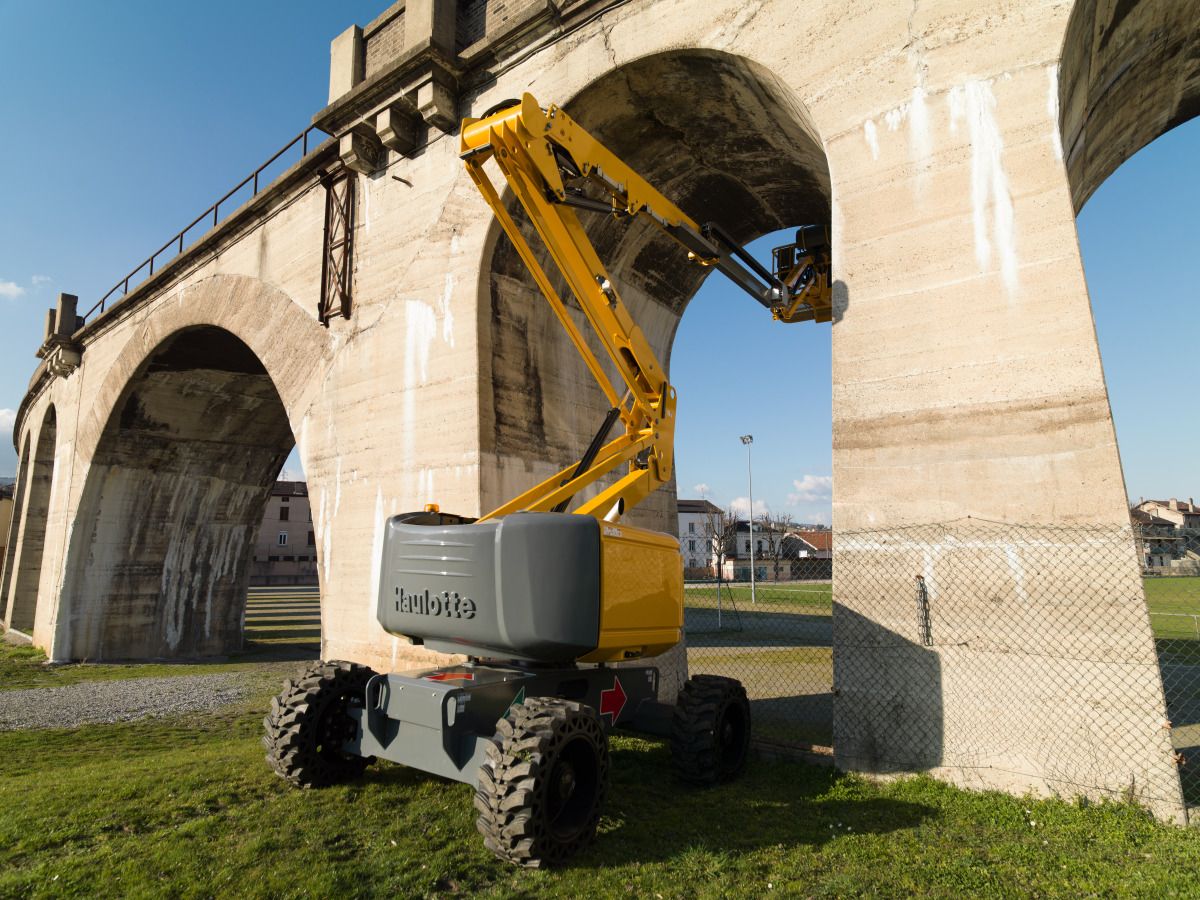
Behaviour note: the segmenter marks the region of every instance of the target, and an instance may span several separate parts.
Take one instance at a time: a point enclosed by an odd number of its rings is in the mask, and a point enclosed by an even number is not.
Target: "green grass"
[[[1152,577],[1143,579],[1147,603],[1151,616],[1152,627],[1156,638],[1195,641],[1200,640],[1200,634],[1197,629],[1198,620],[1190,617],[1200,617],[1200,577]],[[1200,662],[1200,649],[1195,652]]]
[[[830,615],[832,611],[832,587],[830,583],[810,582],[773,582],[767,581],[757,585],[753,596],[749,585],[722,585],[720,589],[723,602],[727,605],[731,594],[739,610],[746,611],[776,611],[823,615]],[[689,584],[685,589],[685,605],[690,607],[717,608],[717,584]],[[757,603],[752,602],[752,596],[757,599]]]
[[[963,792],[921,777],[880,785],[800,763],[755,761],[742,780],[709,792],[680,788],[671,779],[668,752],[657,743],[623,736],[613,739],[614,781],[598,842],[564,870],[532,873],[504,866],[487,855],[474,829],[470,788],[381,763],[359,784],[321,791],[294,791],[267,770],[258,741],[261,716],[272,689],[262,684],[253,698],[216,714],[66,730],[0,733],[0,896],[253,896],[691,897],[896,895],[1071,896],[1092,895],[1195,896],[1200,832],[1153,824],[1139,808],[1117,804],[1090,805]]]
[[[1152,577],[1142,579],[1155,637],[1200,640],[1196,621],[1175,616],[1200,616],[1200,577]],[[832,611],[832,585],[828,583],[778,583],[767,581],[759,584],[756,589],[758,604],[751,604],[751,592],[748,585],[722,586],[722,596],[727,604],[731,594],[740,611],[786,612],[810,615],[830,615]],[[717,607],[717,589],[715,585],[697,583],[686,586],[684,603],[690,607],[708,609]]]
[[[1143,579],[1148,607],[1153,613],[1176,613],[1200,615],[1200,577],[1151,577]]]

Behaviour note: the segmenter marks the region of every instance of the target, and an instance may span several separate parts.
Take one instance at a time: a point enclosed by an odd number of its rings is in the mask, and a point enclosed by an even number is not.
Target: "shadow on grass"
[[[773,743],[803,747],[813,744],[828,746],[832,744],[832,693],[818,690],[811,693],[780,697],[751,699],[753,730],[755,738]]]
[[[847,834],[880,833],[912,828],[937,813],[933,807],[858,793],[857,780],[828,768],[802,763],[767,762],[752,758],[743,776],[734,782],[706,790],[683,785],[673,777],[666,747],[645,741],[630,741],[635,747],[617,745],[612,753],[613,780],[598,842],[576,863],[581,866],[660,861],[700,849],[719,854],[735,853],[773,846],[822,845]]]
[[[741,779],[707,790],[684,785],[674,778],[666,744],[618,735],[612,742],[612,781],[596,842],[568,865],[572,868],[599,869],[616,865],[650,863],[679,858],[694,853],[734,854],[768,847],[819,846],[849,834],[882,833],[912,828],[938,813],[932,806],[868,795],[856,779],[824,767],[808,764],[751,759]],[[375,765],[368,770],[365,781],[397,788],[440,778],[396,765]],[[463,791],[463,802],[470,803],[468,793]]]
[[[685,633],[689,648],[700,649],[710,647],[740,646],[799,647],[830,647],[832,638],[831,616],[805,612],[786,612],[747,610],[726,611],[721,615],[719,627],[716,610],[687,607],[685,611]]]

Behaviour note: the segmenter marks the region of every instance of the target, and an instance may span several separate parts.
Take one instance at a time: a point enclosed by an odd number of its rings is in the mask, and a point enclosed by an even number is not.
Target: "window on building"
[[[309,531],[307,539],[307,546],[311,547],[315,547],[315,540],[313,531]]]
[[[278,557],[280,556],[268,556],[268,562],[278,562],[280,558]]]
[[[689,540],[689,550],[694,552],[696,549],[696,540]]]
[[[744,548],[747,553],[750,551],[750,541],[747,539],[744,543]]]
[[[289,506],[282,506],[279,511],[279,521],[289,521]]]
[[[756,552],[760,554],[763,552],[763,544],[761,540],[757,540],[756,543]]]
[[[288,555],[290,556],[284,556],[282,557],[282,561],[289,562],[294,562],[296,557]]]
[[[285,504],[289,502],[290,498],[290,497],[285,495],[281,497],[281,503],[285,503]]]
[[[279,532],[278,535],[277,542],[278,546],[286,546],[288,542],[288,532]]]
[[[695,522],[688,522],[688,533],[695,533]]]

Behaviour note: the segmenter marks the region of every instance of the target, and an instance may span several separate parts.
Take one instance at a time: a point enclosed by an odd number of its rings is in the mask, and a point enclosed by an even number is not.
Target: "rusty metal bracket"
[[[352,271],[352,252],[355,204],[355,176],[353,172],[345,171],[325,180],[326,202],[323,247],[321,293],[318,314],[321,323],[327,325],[330,318],[337,316],[349,319],[351,312]]]

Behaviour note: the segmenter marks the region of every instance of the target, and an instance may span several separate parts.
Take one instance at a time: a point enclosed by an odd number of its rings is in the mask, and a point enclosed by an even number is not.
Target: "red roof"
[[[812,531],[807,530],[792,532],[812,546],[818,551],[828,551],[832,550],[832,531]]]

